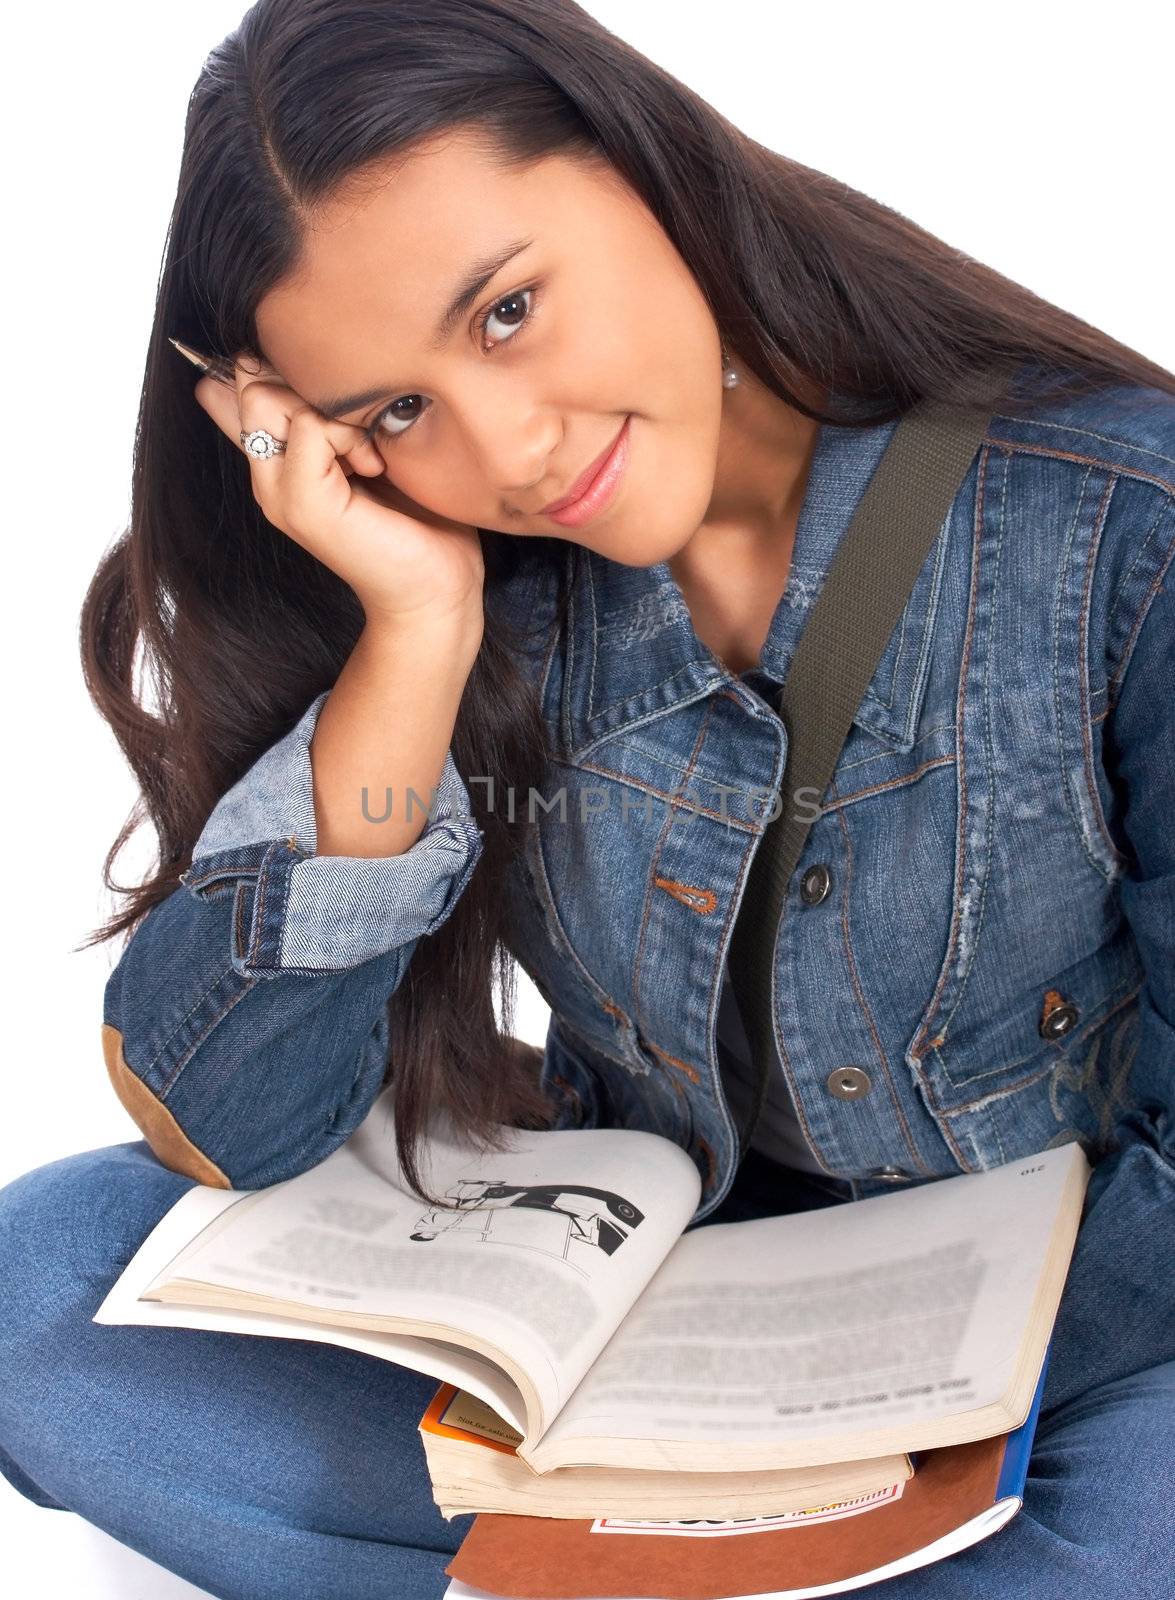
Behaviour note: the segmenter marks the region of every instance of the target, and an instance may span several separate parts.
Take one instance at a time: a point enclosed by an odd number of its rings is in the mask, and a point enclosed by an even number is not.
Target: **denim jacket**
[[[814,1161],[861,1197],[950,1174],[983,1169],[1076,1137],[1094,1162],[1115,1145],[1114,1125],[1138,1106],[1159,1109],[1169,1130],[1175,1075],[1175,397],[1124,384],[1101,394],[1037,404],[1028,416],[994,415],[864,696],[792,880],[775,941],[776,1038],[780,1069]],[[797,527],[791,568],[756,669],[736,675],[700,640],[667,563],[630,567],[569,542],[572,594],[565,625],[519,662],[540,701],[554,751],[541,797],[513,797],[527,824],[520,858],[503,885],[510,947],[551,1008],[542,1075],[559,1127],[624,1126],[658,1131],[689,1151],[703,1180],[696,1224],[725,1197],[737,1164],[737,1133],[716,1057],[716,1022],[730,936],[756,846],[782,786],[788,731],[770,701],[856,506],[896,426],[821,427]],[[385,1007],[417,946],[450,915],[479,860],[483,840],[450,750],[424,833],[403,855],[379,860],[316,856],[309,743],[326,691],[214,807],[183,883],[138,924],[107,984],[102,1035],[114,1088],[163,1163],[213,1185],[260,1188],[320,1162],[362,1121],[384,1079],[388,1043]],[[512,621],[554,612],[553,580],[530,578],[497,597]]]

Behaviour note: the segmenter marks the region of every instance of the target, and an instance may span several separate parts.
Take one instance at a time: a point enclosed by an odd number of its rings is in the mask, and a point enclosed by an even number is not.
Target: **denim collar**
[[[863,428],[826,424],[820,426],[797,525],[792,562],[756,668],[736,677],[698,637],[680,588],[664,560],[644,567],[624,565],[578,544],[570,547],[572,578],[565,668],[558,714],[561,743],[567,759],[582,760],[596,744],[631,727],[740,681],[768,697],[784,680],[800,632],[857,505],[898,423]],[[942,568],[943,538],[941,529],[854,720],[858,726],[898,749],[911,749],[925,681]]]

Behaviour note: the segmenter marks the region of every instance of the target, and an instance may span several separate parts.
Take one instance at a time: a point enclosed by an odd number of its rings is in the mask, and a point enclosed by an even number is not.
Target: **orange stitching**
[[[956,702],[956,722],[959,757],[957,763],[958,804],[957,839],[957,865],[952,904],[952,914],[947,953],[926,1013],[927,1020],[937,1016],[940,997],[948,981],[958,941],[960,919],[958,910],[966,871],[966,832],[968,797],[966,764],[962,755],[967,683],[975,624],[984,528],[986,476],[989,453],[985,448],[980,455],[973,529],[973,545],[970,575],[969,604]],[[908,1053],[917,1062],[921,1061],[930,1045],[922,1039],[916,1039]],[[934,1043],[941,1043],[946,1031]]]
[[[705,1182],[707,1187],[712,1186],[714,1182],[716,1167],[716,1161],[713,1149],[704,1138],[698,1136],[697,1143],[706,1160],[708,1169]]]
[[[687,885],[671,879],[655,876],[653,882],[655,886],[663,888],[681,902],[701,914],[709,914],[717,905],[717,897],[714,891],[699,886]]]
[[[919,779],[924,773],[940,766],[955,763],[956,755],[948,754],[927,761],[910,773],[842,795],[836,792],[835,784],[830,784],[830,798],[824,801],[821,808],[824,813],[828,814],[853,801],[911,783]]]
[[[632,979],[632,992],[639,1008],[640,1002],[642,970],[647,932],[651,913],[651,898],[646,891],[644,898],[641,921],[638,933]],[[713,699],[707,703],[689,758],[685,774],[685,785],[689,783],[701,752],[704,748],[709,723],[713,715]],[[664,847],[665,836],[673,825],[677,808],[677,800],[673,799],[669,812],[660,830],[650,863],[650,873],[654,872]]]
[[[642,794],[649,794],[670,804],[671,811],[680,811],[712,818],[740,831],[751,833],[756,832],[752,824],[740,820],[728,809],[725,813],[692,799],[681,790],[670,792],[649,784],[637,782],[628,774],[611,769],[590,761],[575,763],[556,759],[552,764],[566,767],[573,771],[593,773],[626,785]]]
[[[1128,859],[1117,847],[1109,831],[1097,786],[1091,736],[1092,722],[1089,715],[1088,648],[1088,624],[1094,573],[1109,506],[1117,479],[1112,476],[1107,482],[1098,511],[1098,529],[1096,537],[1090,539],[1090,550],[1086,560],[1086,569],[1079,623],[1079,690],[1081,735],[1083,750],[1083,776],[1097,831],[1118,865],[1125,866]]]
[[[842,814],[837,816],[845,848],[845,879],[841,902],[840,924],[845,955],[852,987],[885,1075],[886,1084],[894,1111],[914,1165],[929,1176],[929,1171],[916,1146],[895,1087],[884,1045],[879,1035],[873,1015],[862,988],[852,948],[848,911],[852,885],[853,850],[850,834]]]
[[[968,799],[967,776],[963,739],[966,693],[975,624],[983,543],[987,470],[991,452],[981,446],[977,479],[967,620],[965,629],[962,660],[956,700],[958,812],[957,835],[957,867],[947,954],[926,1013],[927,1023],[937,1017],[941,994],[948,981],[958,941],[959,931],[958,907],[966,871],[966,823]],[[948,1115],[939,1104],[932,1083],[919,1068],[928,1049],[939,1045],[945,1040],[945,1030],[931,1044],[916,1038],[908,1053],[920,1080],[933,1114]],[[938,1126],[962,1171],[973,1171],[951,1129],[940,1120]],[[918,1031],[924,1034],[925,1024]]]
[[[998,446],[1008,451],[1072,461],[1099,467],[1105,470],[1155,485],[1169,491],[1175,491],[1175,483],[1139,468],[1135,468],[1051,446],[1029,444],[1025,442],[1009,440],[991,434],[986,436],[984,443]]]
[[[247,952],[247,945],[243,917],[243,894],[238,891],[235,895],[234,918],[234,935],[236,952],[240,958],[244,959]]]
[[[685,1062],[671,1055],[642,1038],[639,1042],[664,1060],[670,1063],[686,1074],[695,1083],[700,1082],[700,1075],[697,1070]],[[621,1009],[610,1000],[601,1002],[603,1010],[627,1026],[632,1027],[630,1020]]]
[[[1167,569],[1171,558],[1169,554],[1168,559],[1152,583],[1136,618],[1126,645],[1123,650],[1122,659],[1108,685],[1108,690],[1112,689],[1115,702],[1121,687],[1121,681],[1132,657],[1135,644],[1155,595],[1162,589]],[[1171,548],[1175,551],[1175,543]]]
[[[971,1112],[990,1101],[997,1099],[1004,1099],[1030,1085],[1054,1070],[1057,1058],[1055,1053],[1050,1052],[1050,1058],[1045,1066],[1007,1086],[981,1094],[977,1099],[960,1106],[949,1108],[940,1108],[944,1116],[950,1118]],[[1125,994],[1103,1017],[1092,1021],[1078,1033],[1067,1036],[1074,1042],[1087,1040],[1091,1033],[1101,1028],[1122,1008],[1136,999],[1145,984],[1145,979]]]
[[[688,1076],[693,1083],[700,1083],[700,1074],[696,1069],[687,1063],[669,1054],[650,1042],[646,1041],[647,1047],[659,1057],[673,1065]]]

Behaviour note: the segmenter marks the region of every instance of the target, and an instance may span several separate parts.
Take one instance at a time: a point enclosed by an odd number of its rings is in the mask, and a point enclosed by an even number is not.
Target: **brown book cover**
[[[910,1556],[993,1508],[996,1503],[1008,1434],[919,1453],[914,1476],[898,1487],[901,1492],[858,1509],[813,1508],[799,1520],[753,1519],[746,1524],[646,1525],[626,1530],[606,1522],[509,1515],[478,1515],[446,1573],[472,1587],[515,1600],[581,1600],[585,1597],[656,1597],[660,1600],[715,1600],[844,1582]]]

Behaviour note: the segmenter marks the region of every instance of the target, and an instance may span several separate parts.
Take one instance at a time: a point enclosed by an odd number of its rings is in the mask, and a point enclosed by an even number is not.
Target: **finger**
[[[258,358],[243,356],[232,363],[233,371],[230,381],[211,375],[205,375],[195,384],[193,392],[196,400],[233,442],[239,446],[240,424],[240,396],[243,386],[256,377],[263,376],[273,382],[282,383],[276,371]]]
[[[320,415],[282,381],[270,366],[255,359],[243,358],[235,363],[232,383],[206,375],[194,385],[194,397],[230,441],[261,472],[275,476],[285,455],[280,453],[266,459],[251,456],[244,449],[240,437],[256,428],[265,428],[276,439],[288,441],[292,416],[300,409],[309,410],[315,418]],[[345,476],[357,471],[369,477],[384,473],[386,462],[375,444],[364,440],[363,429],[354,425],[320,419],[328,431]]]
[[[233,444],[239,448],[240,417],[235,386],[207,374],[197,382],[193,391],[195,399]]]
[[[386,462],[375,441],[364,438],[365,430],[357,425],[338,423],[309,407],[323,423],[332,429],[342,428],[346,430],[343,436],[344,448],[337,450],[345,472],[357,471],[366,476],[375,476],[385,472]],[[269,383],[285,391],[287,397],[292,397],[288,416],[293,416],[293,400],[308,405],[286,382],[273,366],[262,357],[255,355],[247,355],[238,359],[235,368],[239,407],[241,393],[250,383]]]
[[[312,407],[303,404],[293,409],[288,422],[287,450],[280,458],[282,465],[280,484],[276,492],[281,515],[287,527],[298,530],[301,540],[313,549],[314,530],[307,525],[319,513],[333,525],[344,515],[348,508],[351,492],[342,488],[335,469],[345,468],[347,445],[353,445],[357,435],[361,441],[362,430],[352,425],[326,420]]]
[[[197,401],[210,416],[236,449],[244,453],[240,436],[244,429],[241,420],[236,385],[206,376],[196,384],[193,392]],[[344,472],[349,476],[358,469],[366,474],[370,471],[365,454],[356,467],[347,456],[341,458]],[[279,437],[278,425],[275,421],[269,431]],[[382,458],[378,458],[379,464],[376,470],[383,470]],[[272,412],[268,412],[270,419],[274,421]]]

